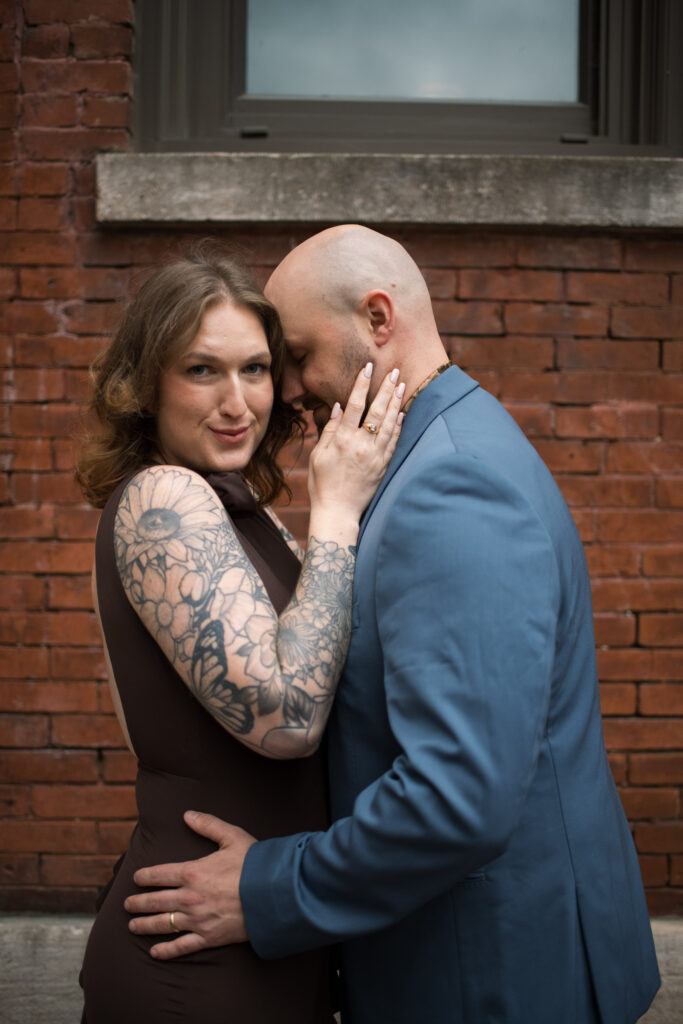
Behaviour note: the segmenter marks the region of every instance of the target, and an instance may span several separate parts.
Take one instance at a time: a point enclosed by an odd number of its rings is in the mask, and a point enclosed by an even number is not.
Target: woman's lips
[[[214,436],[222,443],[229,445],[237,445],[244,441],[249,431],[249,426],[233,429],[219,430],[214,428],[210,428]]]

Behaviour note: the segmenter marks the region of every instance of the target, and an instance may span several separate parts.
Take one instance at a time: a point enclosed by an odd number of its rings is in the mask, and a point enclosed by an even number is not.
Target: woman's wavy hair
[[[83,441],[75,469],[76,478],[89,503],[102,508],[120,481],[155,461],[157,448],[156,419],[161,374],[191,343],[207,310],[225,300],[254,313],[262,324],[272,357],[271,371],[274,385],[274,403],[266,434],[243,473],[255,489],[260,505],[269,503],[283,490],[292,497],[276,459],[283,446],[296,435],[303,436],[304,419],[281,398],[281,386],[286,352],[278,315],[242,264],[212,243],[205,242],[156,270],[135,295],[110,346],[95,361],[91,369],[92,395],[88,409],[94,425]]]

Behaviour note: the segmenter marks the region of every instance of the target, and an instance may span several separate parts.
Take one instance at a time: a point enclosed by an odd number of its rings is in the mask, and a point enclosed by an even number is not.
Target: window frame
[[[581,0],[579,102],[543,104],[329,100],[251,97],[245,94],[246,0],[136,0],[137,32],[135,56],[136,96],[134,135],[140,152],[176,152],[481,153],[514,153],[572,155],[683,155],[683,62],[675,58],[683,49],[683,7],[678,0]]]

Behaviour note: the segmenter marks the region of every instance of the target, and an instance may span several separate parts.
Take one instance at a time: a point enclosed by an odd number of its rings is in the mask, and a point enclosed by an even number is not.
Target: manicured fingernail
[[[367,378],[371,378],[373,370],[373,362],[368,362],[364,369],[364,374]]]
[[[401,412],[400,412],[397,417],[397,426],[401,426],[403,421],[405,418],[405,413]]]
[[[394,385],[397,381],[399,376],[399,370],[396,368],[391,372],[390,376],[390,380]]]
[[[341,407],[339,402],[335,402],[332,408],[330,415],[330,419],[336,419],[340,414]]]
[[[135,932],[137,927],[135,921],[130,921],[129,924],[129,929],[131,932]]]
[[[399,400],[402,398],[405,392],[405,386],[406,388],[405,382],[401,382],[396,390],[396,396]]]

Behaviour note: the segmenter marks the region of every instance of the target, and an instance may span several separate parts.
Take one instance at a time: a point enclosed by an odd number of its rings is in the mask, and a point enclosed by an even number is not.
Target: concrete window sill
[[[334,223],[354,221],[376,224],[530,226],[584,228],[683,229],[683,158],[550,156],[227,153],[111,154],[97,156],[97,218],[102,225],[158,224],[305,223]]]

